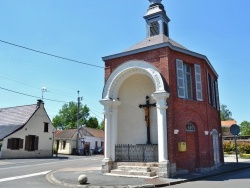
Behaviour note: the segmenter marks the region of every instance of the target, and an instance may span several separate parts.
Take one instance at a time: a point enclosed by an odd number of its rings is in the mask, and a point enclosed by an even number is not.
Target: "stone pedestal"
[[[113,169],[112,168],[113,161],[112,161],[108,159],[103,159],[102,162],[102,173],[111,173],[109,172]]]
[[[171,164],[169,161],[163,161],[165,162],[160,162],[158,166],[158,176],[161,178],[165,178],[174,177],[176,174],[176,164],[174,163]]]

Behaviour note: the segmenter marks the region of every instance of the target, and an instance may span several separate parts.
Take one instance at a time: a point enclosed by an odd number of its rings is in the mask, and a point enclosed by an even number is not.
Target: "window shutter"
[[[219,96],[218,85],[218,81],[215,81],[215,87],[216,95],[217,109],[220,110]]]
[[[19,142],[19,149],[23,149],[23,139],[20,139]]]
[[[215,81],[213,77],[211,75],[211,81],[212,95],[212,106],[215,107],[216,107],[216,103],[215,90]]]
[[[34,150],[38,150],[39,137],[37,136],[35,136]]]
[[[8,139],[7,145],[7,149],[11,149],[12,147],[12,139]]]
[[[200,65],[196,64],[195,65],[195,74],[196,90],[196,97],[198,101],[203,101],[202,93],[202,89],[201,76],[201,70]]]
[[[183,61],[178,59],[176,59],[176,69],[177,79],[177,83],[178,97],[181,98],[185,98],[185,91],[184,78],[183,65]]]
[[[208,72],[207,73],[207,85],[208,93],[207,91],[208,99],[209,104],[211,104],[211,97],[210,84],[211,83],[210,80],[210,76]]]
[[[25,150],[29,150],[29,136],[26,136],[25,139]]]

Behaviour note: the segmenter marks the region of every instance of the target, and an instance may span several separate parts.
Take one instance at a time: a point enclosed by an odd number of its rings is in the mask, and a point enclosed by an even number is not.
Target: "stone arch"
[[[155,99],[156,103],[156,111],[158,134],[158,162],[167,163],[168,161],[167,128],[167,118],[166,109],[168,108],[166,101],[169,96],[169,92],[165,90],[165,84],[164,80],[156,67],[149,63],[144,61],[138,60],[133,60],[124,63],[117,67],[111,74],[105,84],[104,88],[100,102],[104,107],[105,121],[105,157],[103,161],[106,164],[103,166],[109,166],[109,161],[115,161],[115,146],[117,143],[117,127],[119,106],[123,105],[122,104],[118,97],[118,93],[122,85],[127,78],[133,75],[139,74],[144,75],[151,79],[154,87],[154,91],[152,94],[153,99]]]
[[[160,93],[165,92],[164,82],[159,72],[156,67],[144,61],[138,60],[133,60],[125,63],[116,68],[109,77],[105,85],[103,92],[103,99],[117,99],[117,95],[120,87],[126,78],[130,77],[131,75],[138,74],[143,74],[148,76],[153,82],[155,86],[155,93]]]

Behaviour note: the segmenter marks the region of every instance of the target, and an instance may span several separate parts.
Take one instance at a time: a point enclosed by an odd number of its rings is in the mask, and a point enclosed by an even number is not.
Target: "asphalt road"
[[[190,182],[171,186],[171,188],[194,188],[198,187],[203,188],[249,188],[250,186],[250,169],[245,169],[247,170],[243,170],[234,172],[227,173],[222,175],[216,176],[206,179],[198,181]]]
[[[65,168],[88,167],[101,167],[101,159],[103,159],[103,156],[70,156],[68,157],[62,156],[58,158],[44,159],[20,159],[4,160],[0,160],[0,188],[28,188],[26,187],[35,188],[44,188],[44,187],[48,188],[59,187],[52,184],[47,181],[44,175],[50,171],[53,171]]]

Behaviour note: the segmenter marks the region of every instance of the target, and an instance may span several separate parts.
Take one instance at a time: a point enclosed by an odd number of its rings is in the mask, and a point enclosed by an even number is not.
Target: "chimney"
[[[44,108],[44,104],[43,100],[39,99],[38,101],[37,99],[37,106],[41,108]]]

